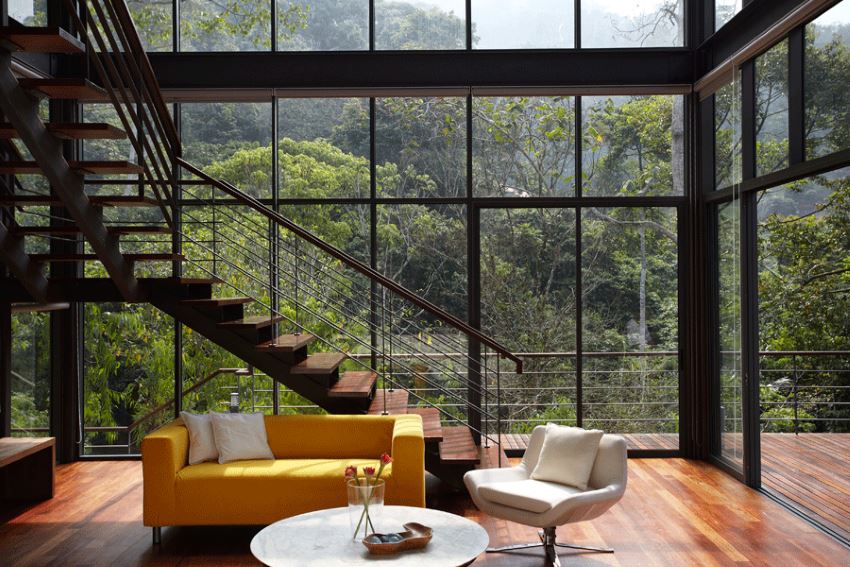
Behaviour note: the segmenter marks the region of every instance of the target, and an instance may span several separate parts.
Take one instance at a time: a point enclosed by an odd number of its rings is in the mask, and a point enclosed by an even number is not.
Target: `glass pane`
[[[524,373],[516,376],[508,364],[502,364],[503,426],[507,434],[530,433],[534,426],[551,422],[575,426],[577,417],[576,398],[576,262],[575,253],[576,223],[574,209],[485,209],[481,211],[481,317],[483,330],[515,353],[524,353]]]
[[[441,50],[464,49],[466,40],[465,23],[465,0],[425,0],[385,2],[378,0],[375,5],[375,47],[379,50]]]
[[[152,2],[144,0],[128,0],[127,4],[146,51],[173,51],[173,8],[171,2]]]
[[[462,197],[466,195],[466,100],[462,98],[385,98],[376,100],[376,131],[377,187],[379,197]]]
[[[715,31],[718,30],[734,17],[734,15],[741,11],[743,4],[743,0],[714,0],[715,6]]]
[[[171,318],[149,304],[86,303],[84,311],[84,362],[83,401],[84,455],[97,455],[138,454],[141,440],[149,432],[173,418],[173,405],[160,406],[174,401],[174,324]]]
[[[259,198],[272,198],[272,109],[270,103],[193,103],[181,105],[182,131],[183,148],[187,161],[203,169],[212,176],[229,182],[244,192]],[[205,195],[199,188],[190,187],[183,192],[190,198],[189,192]]]
[[[755,118],[757,175],[763,175],[787,167],[789,155],[789,115],[788,48],[788,41],[784,40],[756,59],[756,113]]]
[[[805,71],[804,85],[805,90],[807,158],[812,159],[850,147],[850,1],[845,0],[806,26]]]
[[[618,0],[596,0],[592,2],[581,2],[582,48],[642,47],[663,47],[684,45],[684,0],[633,0],[629,2]]]
[[[182,51],[204,52],[225,51],[264,51],[271,49],[271,11],[270,0],[224,0],[215,2],[204,0],[180,0],[180,46]]]
[[[479,197],[550,197],[575,196],[575,97],[517,97],[512,98],[474,98],[473,103],[473,175],[475,195]]]
[[[50,313],[31,312],[13,314],[11,320],[12,327],[11,378],[11,432],[13,436],[34,437],[50,435],[51,375],[50,348]]]
[[[280,99],[279,104],[279,164],[280,168],[281,198],[366,198],[370,197],[369,140],[369,107],[367,99]]]
[[[717,207],[717,253],[718,325],[717,332],[719,352],[719,451],[721,456],[741,471],[743,466],[743,383],[741,337],[741,320],[740,223],[740,205],[737,200]]]
[[[841,502],[850,486],[850,463],[846,458],[846,439],[850,433],[850,296],[849,291],[850,223],[844,203],[850,191],[850,167],[828,174],[803,180],[762,193],[758,204],[760,367],[760,382],[762,482],[769,489],[795,501],[807,515],[814,517],[840,534],[850,537],[850,508],[813,506],[813,500],[807,496],[816,492],[823,501]]]
[[[573,48],[575,44],[574,3],[558,0],[472,0],[473,47],[481,49],[524,49]]]
[[[278,15],[278,51],[319,51],[366,50],[369,46],[368,34],[369,12],[369,0],[276,0]]]
[[[741,83],[737,82],[723,86],[714,95],[714,129],[715,189],[722,189],[740,181],[742,173],[742,166],[740,158],[741,143],[740,92],[738,85]]]
[[[184,410],[199,413],[229,411],[232,393],[237,393],[240,412],[253,412],[260,411],[271,414],[273,406],[272,385],[269,378],[258,371],[237,374],[234,369],[247,369],[248,365],[224,349],[208,340],[187,326],[183,326],[183,406]]]
[[[630,447],[644,449],[678,449],[679,382],[678,297],[678,246],[676,209],[634,208],[591,208],[582,211],[583,323],[583,406],[584,426],[625,434]]]
[[[47,0],[8,0],[8,16],[20,23],[29,26],[44,26],[47,22]]]
[[[684,97],[655,95],[622,97],[582,97],[582,107],[584,128],[583,149],[583,194],[613,196],[684,195]]]

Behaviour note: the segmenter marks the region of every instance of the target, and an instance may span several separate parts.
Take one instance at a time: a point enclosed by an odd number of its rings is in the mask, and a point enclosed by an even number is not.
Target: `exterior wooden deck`
[[[658,434],[625,434],[622,436],[626,438],[628,448],[634,450],[665,450],[674,451],[679,449],[679,438],[678,434],[669,434],[662,433]],[[524,452],[528,444],[529,434],[503,434],[501,437],[504,450],[508,456],[521,456]]]

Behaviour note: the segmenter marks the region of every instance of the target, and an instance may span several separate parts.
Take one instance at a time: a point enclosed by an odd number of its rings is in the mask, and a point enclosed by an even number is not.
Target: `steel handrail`
[[[425,299],[414,294],[400,284],[371,268],[345,252],[326,242],[308,230],[296,224],[287,218],[263,205],[260,201],[244,193],[229,183],[214,178],[180,157],[176,157],[176,162],[190,173],[204,180],[209,184],[228,194],[242,204],[250,207],[273,222],[347,265],[371,280],[394,292],[440,320],[498,352],[501,356],[515,363],[517,373],[522,373],[522,360],[496,341],[468,324]]]

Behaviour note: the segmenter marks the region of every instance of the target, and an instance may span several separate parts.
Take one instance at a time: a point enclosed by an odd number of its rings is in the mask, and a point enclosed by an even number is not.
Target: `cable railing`
[[[214,178],[182,158],[181,143],[127,7],[122,0],[66,1],[75,27],[87,45],[89,68],[112,104],[143,169],[138,182],[140,195],[150,186],[164,221],[173,230],[172,251],[182,253],[186,272],[210,277],[223,283],[215,288],[223,295],[239,294],[255,299],[252,309],[271,318],[274,338],[281,324],[294,333],[312,333],[320,344],[347,354],[368,354],[368,358],[351,358],[348,364],[377,372],[384,390],[409,386],[402,375],[424,383],[465,412],[440,410],[449,418],[460,419],[477,434],[499,443],[501,360],[512,362],[516,373],[522,373],[522,360],[488,336],[256,200],[229,183]],[[413,357],[431,353],[446,353],[434,366],[440,373],[421,374]],[[430,400],[411,392],[414,402],[429,404]],[[192,202],[192,206],[178,207],[180,197]],[[193,177],[183,184],[180,173]]]

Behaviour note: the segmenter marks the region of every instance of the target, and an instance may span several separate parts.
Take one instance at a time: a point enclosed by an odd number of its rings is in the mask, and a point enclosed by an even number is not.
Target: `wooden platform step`
[[[377,373],[370,371],[346,371],[340,378],[329,390],[328,396],[332,398],[368,398],[371,394],[377,380]]]
[[[18,82],[21,87],[32,92],[34,95],[54,99],[63,99],[93,102],[104,102],[109,100],[107,91],[84,78],[22,78]]]
[[[30,258],[35,261],[40,262],[58,263],[69,262],[81,262],[96,261],[100,258],[95,254],[86,254],[31,254]],[[123,255],[129,262],[138,262],[183,261],[185,258],[182,254],[160,253],[128,253]]]
[[[151,197],[129,196],[90,196],[89,200],[92,205],[103,207],[158,207],[157,200]],[[62,201],[58,198],[46,195],[15,195],[11,196],[0,196],[0,207],[5,206],[63,206]]]
[[[45,125],[48,131],[52,133],[60,139],[73,140],[118,139],[123,139],[127,137],[126,131],[105,123],[47,123]],[[14,139],[18,138],[18,131],[9,123],[0,123],[0,139]]]
[[[421,407],[412,407],[407,410],[407,414],[413,414],[420,415],[423,421],[424,437],[426,443],[443,441],[443,434],[441,422],[441,413],[437,408]]]
[[[284,316],[254,315],[231,321],[227,321],[218,323],[218,326],[235,330],[243,329],[248,330],[255,330],[264,328],[280,322],[284,320]]]
[[[256,346],[256,351],[267,352],[282,352],[287,353],[296,351],[308,346],[316,340],[315,336],[309,333],[301,333],[297,334],[283,334],[274,339],[260,344]]]
[[[395,415],[407,413],[409,394],[407,390],[400,389],[388,390],[378,389],[375,398],[370,405],[368,412],[369,414],[378,415],[383,413],[384,409],[384,399],[386,394],[386,409],[388,414]]]
[[[243,305],[251,303],[255,301],[252,297],[234,297],[232,298],[219,298],[197,299],[186,299],[181,301],[181,303],[203,308],[208,307],[212,308],[229,306],[234,305]]]
[[[80,173],[97,175],[124,174],[140,174],[144,171],[142,167],[132,162],[119,160],[120,161],[68,161],[70,168]],[[25,174],[38,175],[42,173],[42,169],[36,161],[5,161],[0,163],[0,174],[8,174],[21,175]]]
[[[345,354],[339,353],[317,353],[309,356],[303,361],[291,367],[290,372],[293,375],[326,375],[335,372],[343,361],[347,358]]]
[[[73,226],[54,227],[48,226],[16,226],[10,232],[21,235],[69,235],[78,234],[80,231],[79,227]],[[168,226],[152,225],[133,225],[125,226],[109,225],[107,228],[110,233],[116,235],[145,234],[170,234],[171,230]]]
[[[33,53],[79,54],[86,53],[85,45],[75,37],[60,27],[39,27],[5,26],[0,29],[0,40],[8,49]]]
[[[474,465],[480,463],[479,449],[475,444],[470,430],[464,426],[456,426],[446,427],[442,427],[444,440],[439,444],[439,455],[442,462],[447,464],[462,465]]]

